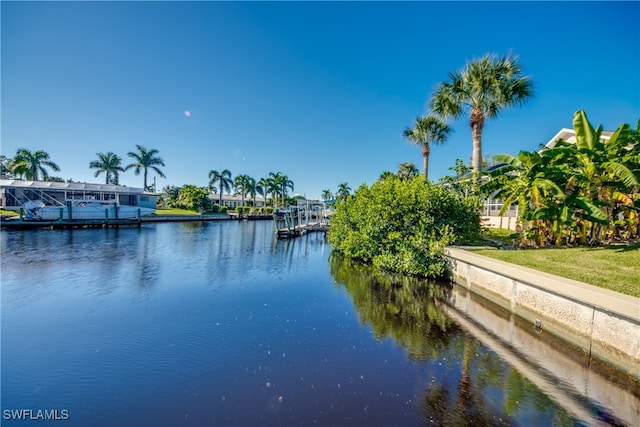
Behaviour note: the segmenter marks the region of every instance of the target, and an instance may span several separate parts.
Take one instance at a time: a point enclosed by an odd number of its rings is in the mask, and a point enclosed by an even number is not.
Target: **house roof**
[[[0,187],[25,188],[43,190],[60,190],[83,191],[119,193],[136,194],[154,194],[152,193],[145,193],[142,188],[138,188],[109,184],[99,184],[72,182],[71,183],[63,182],[41,181],[18,180],[12,179],[0,179]]]
[[[236,201],[240,202],[243,198],[239,195],[233,194],[235,195],[224,194],[223,192],[222,196],[222,200],[229,201]],[[210,193],[207,197],[212,200],[216,201],[220,199],[220,194],[216,193]],[[245,202],[251,200],[253,200],[253,196],[245,196],[244,198]],[[265,199],[261,196],[256,196],[256,201],[261,201],[262,203]]]
[[[561,139],[569,143],[576,143],[576,134],[574,129],[563,128],[545,144],[544,149],[548,149],[553,148],[560,139]],[[606,131],[602,130],[601,133],[601,139],[608,140],[614,133],[614,131]]]

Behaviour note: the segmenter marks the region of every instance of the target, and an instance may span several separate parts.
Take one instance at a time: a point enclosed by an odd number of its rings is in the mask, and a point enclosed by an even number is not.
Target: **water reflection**
[[[547,390],[523,377],[533,378],[522,364],[514,363],[444,309],[456,289],[442,284],[387,275],[332,255],[322,233],[309,234],[292,240],[275,240],[271,222],[230,222],[154,224],[136,228],[1,233],[2,257],[0,261],[2,316],[2,408],[69,408],[72,417],[65,426],[108,426],[211,425],[222,426],[289,425],[293,426],[324,425],[410,426],[431,425],[574,425],[586,418],[567,412]]]
[[[330,259],[330,271],[335,281],[346,289],[356,308],[360,321],[372,328],[377,339],[389,338],[404,348],[411,359],[422,363],[428,374],[428,381],[420,392],[419,411],[425,425],[456,426],[487,425],[550,425],[569,426],[583,423],[604,425],[617,422],[608,414],[588,402],[581,402],[582,406],[590,407],[592,411],[581,420],[547,396],[544,392],[477,339],[465,333],[444,311],[451,291],[451,285],[388,274],[351,261],[332,252]]]
[[[360,321],[371,326],[377,339],[390,337],[407,350],[410,357],[416,360],[429,360],[435,357],[459,331],[458,326],[437,307],[447,299],[448,286],[424,280],[389,274],[344,258],[338,254],[332,252],[329,259],[331,273],[336,283],[344,285],[356,308]]]

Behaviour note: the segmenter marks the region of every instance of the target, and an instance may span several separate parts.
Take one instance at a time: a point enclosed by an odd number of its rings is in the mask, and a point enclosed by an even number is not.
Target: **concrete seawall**
[[[482,256],[461,248],[449,247],[445,252],[449,259],[451,279],[459,285],[497,304],[545,333],[549,333],[566,341],[582,351],[587,358],[594,358],[612,365],[640,381],[640,299],[564,278]]]
[[[459,326],[497,354],[526,377],[549,397],[575,417],[584,425],[592,426],[607,425],[603,420],[615,418],[621,425],[638,426],[640,422],[640,382],[635,381],[623,372],[611,370],[610,365],[589,358],[584,353],[549,333],[537,333],[532,325],[501,307],[457,284],[451,290],[446,304],[441,307]],[[594,411],[593,407],[599,407],[599,411]]]

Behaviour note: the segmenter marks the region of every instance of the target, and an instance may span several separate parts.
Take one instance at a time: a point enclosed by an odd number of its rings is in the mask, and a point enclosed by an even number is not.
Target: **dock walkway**
[[[299,206],[295,212],[290,210],[289,211],[277,212],[273,214],[274,227],[278,238],[286,238],[284,239],[294,238],[310,232],[322,232],[326,233],[330,228],[328,218],[323,217],[321,210],[313,210],[308,208],[304,209]]]
[[[0,219],[0,228],[10,230],[55,229],[88,228],[102,228],[126,226],[131,226],[140,227],[141,221],[137,218],[130,218],[128,219],[110,219],[64,220],[21,220],[17,219],[13,220]]]

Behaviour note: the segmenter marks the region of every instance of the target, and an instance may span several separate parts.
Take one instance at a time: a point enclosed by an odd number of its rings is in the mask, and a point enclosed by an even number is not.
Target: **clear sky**
[[[89,165],[98,152],[115,152],[129,165],[136,144],[160,150],[167,179],[158,179],[157,185],[207,185],[209,170],[229,169],[234,176],[243,173],[258,179],[279,170],[295,183],[294,192],[318,199],[323,189],[335,190],[344,181],[354,190],[362,183],[372,184],[384,170],[396,172],[400,163],[410,161],[422,168],[420,149],[404,140],[401,132],[423,113],[433,88],[468,60],[489,53],[515,53],[536,87],[536,97],[521,109],[509,110],[486,123],[483,145],[484,155],[533,150],[570,124],[574,111],[584,108],[591,122],[614,130],[621,122],[636,124],[640,116],[640,2],[93,2],[1,2],[1,153],[12,158],[18,148],[46,150],[62,170],[54,175],[77,181],[104,183],[104,174],[95,179]],[[429,178],[436,180],[448,173],[456,158],[470,161],[471,137],[467,117],[452,122],[455,131],[445,145],[432,147]],[[121,175],[120,184],[142,188],[142,178],[129,171]]]

